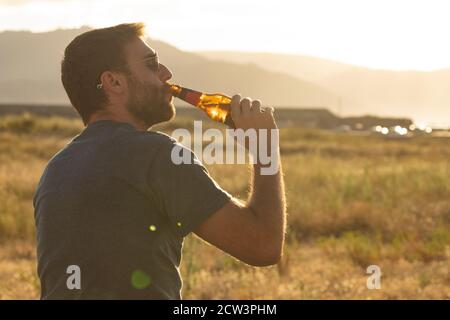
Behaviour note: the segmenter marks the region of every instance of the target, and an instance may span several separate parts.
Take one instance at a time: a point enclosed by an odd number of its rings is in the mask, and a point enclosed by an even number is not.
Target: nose
[[[171,79],[173,74],[172,73],[164,64],[160,64],[159,71],[159,77],[162,82],[165,82]]]

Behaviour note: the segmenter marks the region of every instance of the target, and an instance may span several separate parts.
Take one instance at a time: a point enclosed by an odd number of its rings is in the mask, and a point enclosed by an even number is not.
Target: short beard
[[[150,85],[145,85],[144,83],[137,81],[131,77],[128,77],[130,92],[129,100],[127,104],[127,109],[136,119],[141,121],[149,128],[158,123],[169,121],[175,117],[175,108],[172,102],[167,100],[167,92],[164,87],[160,88],[154,87]]]

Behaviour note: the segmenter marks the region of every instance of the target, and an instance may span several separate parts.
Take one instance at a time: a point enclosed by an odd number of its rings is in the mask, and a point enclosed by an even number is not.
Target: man
[[[171,160],[171,149],[179,143],[163,133],[147,131],[152,125],[173,119],[175,112],[171,95],[164,84],[173,76],[168,68],[159,62],[156,52],[145,43],[143,37],[144,24],[121,25],[87,32],[76,37],[66,48],[62,64],[62,82],[71,102],[82,118],[86,128],[50,160],[38,185],[34,199],[37,234],[38,272],[41,282],[41,299],[181,299],[180,293],[182,284],[179,271],[183,238],[191,232],[245,263],[256,266],[268,266],[278,262],[282,254],[285,229],[285,200],[281,169],[274,175],[260,175],[260,163],[255,164],[252,182],[252,191],[247,203],[242,203],[220,188],[189,148],[192,164],[175,165]],[[276,125],[271,111],[261,110],[261,102],[234,95],[232,105],[232,117],[237,128],[276,129]]]

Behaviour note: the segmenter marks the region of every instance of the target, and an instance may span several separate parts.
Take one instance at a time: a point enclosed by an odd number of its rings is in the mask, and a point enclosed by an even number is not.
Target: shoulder
[[[165,166],[183,168],[190,167],[185,165],[198,165],[204,167],[201,161],[190,147],[185,146],[176,139],[165,133],[156,131],[147,131],[141,138],[145,144],[151,143],[153,146],[154,159],[153,163],[159,165],[163,162]]]
[[[179,143],[178,142],[178,141],[169,135],[163,132],[157,131],[147,131],[146,133],[148,137],[157,141],[162,145],[172,146]]]
[[[165,133],[157,131],[147,131],[145,132],[135,132],[132,140],[135,142],[130,143],[134,145],[133,149],[146,150],[151,151],[151,152],[157,160],[165,162],[169,160],[173,160],[174,156],[177,160],[180,155],[185,159],[190,159],[189,163],[196,162],[197,158],[191,149],[183,145],[176,139]],[[176,160],[171,162],[175,164],[180,164]]]
[[[169,135],[165,133],[157,131],[131,131],[126,135],[122,135],[124,143],[134,145],[140,148],[152,148],[153,150],[158,149],[171,148],[179,142]]]

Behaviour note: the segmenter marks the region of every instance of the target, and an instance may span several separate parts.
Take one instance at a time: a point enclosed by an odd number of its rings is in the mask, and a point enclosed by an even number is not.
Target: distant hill
[[[266,105],[289,107],[326,108],[341,116],[362,115],[374,115],[404,117],[411,117],[420,122],[450,122],[450,69],[430,72],[375,70],[307,56],[260,53],[220,52],[186,52],[164,42],[148,39],[150,45],[159,52],[161,59],[174,73],[173,82],[197,89],[210,92],[239,93],[243,95],[262,99]],[[88,30],[88,26],[78,29],[59,30],[42,33],[34,33],[22,31],[8,31],[0,33],[0,103],[69,104],[60,80],[60,63],[64,49],[75,36]]]
[[[249,96],[262,99],[265,104],[277,106],[290,106],[329,107],[336,103],[337,97],[329,91],[315,84],[279,72],[269,71],[255,65],[243,65],[230,62],[212,61],[197,54],[185,52],[163,42],[149,39],[149,44],[158,51],[162,62],[170,68],[174,75],[173,82],[200,90],[212,92],[223,92],[229,94],[240,93],[245,96]],[[75,36],[90,29],[84,27],[80,29],[60,30],[43,33],[38,33],[9,31],[0,33],[0,103],[14,103],[65,104],[69,103],[60,81],[60,63],[64,49]]]
[[[308,56],[264,53],[229,52],[219,51],[197,52],[207,58],[217,61],[227,61],[244,64],[251,63],[267,70],[281,72],[321,86],[341,97],[340,102],[340,112],[347,115],[367,113],[394,116],[410,116],[417,120],[427,122],[442,122],[450,124],[450,69],[441,70],[429,72],[380,70],[365,68]]]
[[[245,52],[223,51],[200,51],[195,52],[211,60],[218,60],[244,64],[250,63],[272,71],[280,72],[315,82],[321,82],[333,76],[358,68],[354,66],[342,63],[324,59],[305,55],[282,54],[258,52]]]
[[[88,28],[82,28],[77,30],[59,30],[51,32],[42,33],[20,32],[7,31],[0,33],[0,102],[33,103],[49,103],[53,104],[64,103],[69,103],[60,80],[60,63],[65,46],[72,39],[81,32],[88,30]]]

